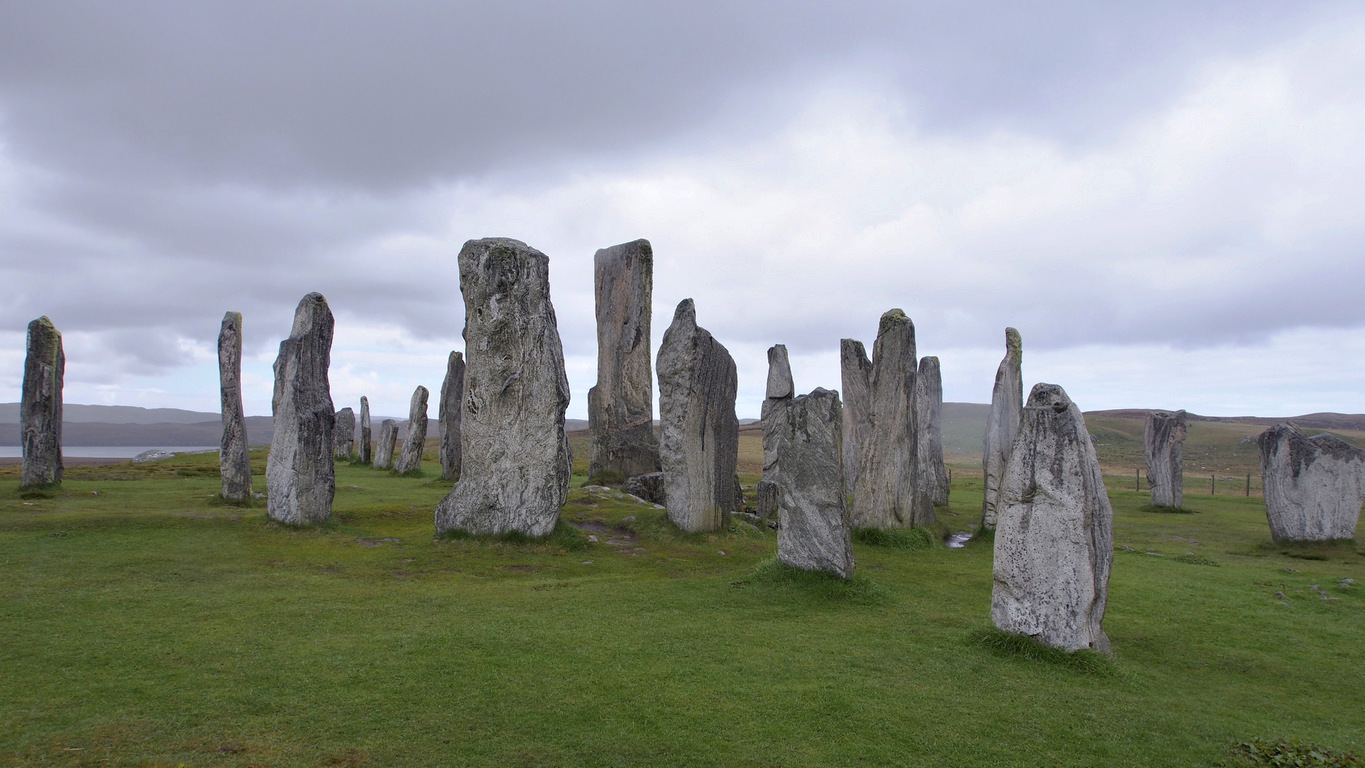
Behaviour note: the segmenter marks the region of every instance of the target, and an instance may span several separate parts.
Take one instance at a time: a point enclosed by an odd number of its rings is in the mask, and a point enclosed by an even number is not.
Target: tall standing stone
[[[738,447],[738,421],[736,416],[737,368],[729,352],[704,329],[697,326],[693,301],[687,298],[678,305],[672,323],[664,335],[657,358],[662,432],[660,450],[668,518],[679,528],[687,532],[713,531],[725,524],[728,515],[736,511],[735,478]]]
[[[358,455],[360,464],[365,465],[371,465],[373,460],[371,416],[367,397],[361,396]]]
[[[335,436],[335,458],[350,461],[354,452],[354,447],[356,427],[356,418],[353,408],[347,407],[338,411],[336,415]]]
[[[914,407],[914,419],[917,450],[916,463],[917,476],[916,485],[917,498],[932,505],[947,505],[949,498],[949,486],[947,473],[943,458],[941,434],[941,419],[943,400],[940,363],[936,356],[926,356],[920,360],[915,382]]]
[[[773,437],[779,470],[774,474],[779,497],[778,559],[784,564],[805,570],[825,571],[846,579],[852,578],[855,566],[842,462],[842,409],[837,393],[817,387],[812,393],[789,400],[772,412]]]
[[[32,320],[27,329],[27,347],[21,397],[20,426],[22,449],[21,488],[61,483],[63,473],[61,446],[64,374],[65,360],[61,336],[47,316]]]
[[[872,398],[871,391],[872,365],[861,342],[851,339],[841,339],[841,378],[843,401],[843,444],[845,480],[847,489],[851,493],[861,472],[863,446],[872,431]]]
[[[428,429],[428,418],[427,414],[429,393],[425,387],[418,385],[411,399],[407,433],[402,451],[394,469],[400,474],[420,470],[425,442]]]
[[[240,502],[252,498],[252,485],[248,443],[245,427],[241,388],[242,328],[242,314],[228,311],[223,318],[218,339],[218,356],[220,372],[221,421],[220,454],[221,495],[224,500]]]
[[[991,615],[996,626],[1005,632],[1032,637],[1046,645],[1069,651],[1091,648],[1109,654],[1109,641],[1102,628],[1113,549],[1112,512],[1096,455],[1081,413],[1060,386],[1040,383],[1033,388],[999,488],[997,524],[994,541],[994,583]]]
[[[777,344],[768,349],[768,369],[765,399],[761,406],[761,422],[763,433],[763,472],[756,491],[756,506],[759,517],[768,518],[777,515],[779,495],[776,483],[777,460],[775,431],[780,417],[777,412],[794,398],[794,385],[786,345]]]
[[[303,298],[297,308],[290,336],[281,342],[278,356],[274,366],[275,382],[272,406],[274,434],[267,462],[268,515],[277,521],[296,525],[323,522],[331,518],[331,507],[335,491],[334,448],[335,413],[329,385],[330,354],[335,319],[321,293],[310,293]]]
[[[862,467],[854,488],[851,514],[856,528],[885,528],[933,524],[934,520],[933,506],[916,508],[914,501],[916,444],[914,432],[913,400],[917,358],[913,323],[900,309],[893,309],[882,315],[873,354],[871,386],[871,431],[861,446]]]
[[[1021,364],[1022,352],[1020,334],[1015,328],[1006,328],[1006,354],[998,368],[983,443],[983,465],[984,487],[981,525],[990,529],[996,527],[999,489],[1003,474],[1020,422],[1023,404]]]
[[[1258,436],[1267,517],[1274,541],[1324,541],[1354,538],[1362,503],[1365,499],[1365,452],[1332,435],[1324,434],[1308,437],[1292,424],[1278,424]]]
[[[1187,434],[1186,411],[1180,410],[1173,413],[1166,411],[1153,411],[1148,413],[1145,424],[1144,435],[1145,454],[1152,506],[1178,508],[1183,505],[1183,467],[1182,456],[1183,442]]]
[[[372,466],[376,469],[391,469],[393,465],[394,454],[397,443],[398,430],[396,421],[391,419],[385,419],[381,424],[376,443]]]
[[[439,454],[443,480],[459,480],[461,469],[461,423],[463,408],[463,400],[465,365],[463,354],[457,351],[453,351],[449,354],[447,371],[441,390],[438,418],[441,436]]]
[[[436,509],[437,532],[458,529],[481,535],[514,532],[536,537],[551,533],[567,495],[571,471],[571,457],[563,420],[571,396],[548,281],[548,257],[523,243],[506,237],[467,241],[459,255],[460,283],[465,302],[467,366],[465,370],[461,479]]]
[[[653,428],[653,378],[650,344],[652,301],[652,249],[649,241],[642,239],[597,251],[594,258],[598,361],[598,383],[587,393],[590,434],[589,475],[594,478],[625,478],[659,471],[658,441]]]

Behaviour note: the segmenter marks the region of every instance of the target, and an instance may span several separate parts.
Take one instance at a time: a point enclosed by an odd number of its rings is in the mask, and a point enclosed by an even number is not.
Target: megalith
[[[983,443],[983,473],[984,487],[981,525],[987,529],[996,527],[999,486],[1020,422],[1023,404],[1021,364],[1021,337],[1015,328],[1006,328],[1006,353],[997,370]]]
[[[440,434],[439,458],[442,468],[442,479],[447,480],[459,480],[461,465],[461,423],[463,407],[465,364],[463,353],[454,350],[449,355],[447,370],[441,389],[438,418]]]
[[[880,529],[932,524],[935,520],[932,504],[917,508],[914,502],[916,443],[914,432],[913,396],[917,362],[914,325],[901,309],[893,309],[883,314],[873,352],[870,402],[871,430],[861,445],[862,465],[853,492],[851,513],[855,527]]]
[[[252,499],[252,482],[241,388],[242,330],[242,313],[229,311],[223,316],[218,339],[218,355],[220,374],[221,421],[220,454],[221,495],[224,500],[239,502]]]
[[[916,442],[917,498],[925,499],[932,505],[947,505],[949,498],[949,483],[943,457],[941,431],[943,398],[940,363],[936,356],[926,356],[920,360],[915,382],[914,409],[914,419]]]
[[[861,471],[863,445],[872,429],[871,394],[872,362],[868,359],[863,343],[852,339],[841,339],[841,380],[843,400],[843,444],[845,480],[848,490],[851,494]]]
[[[335,490],[334,455],[335,409],[330,395],[329,372],[334,320],[325,298],[318,292],[304,296],[297,308],[290,336],[281,342],[274,368],[275,380],[272,408],[274,432],[267,463],[268,515],[279,522],[297,525],[323,522],[329,519]]]
[[[675,526],[686,532],[710,531],[723,527],[729,515],[736,511],[735,475],[738,450],[738,422],[735,410],[737,391],[737,369],[731,354],[707,331],[696,324],[695,305],[690,297],[678,305],[672,322],[662,340],[657,359],[661,424],[660,455],[665,487],[667,515]]]
[[[503,238],[466,241],[459,255],[460,284],[465,304],[467,357],[464,382],[465,411],[461,426],[461,479],[436,509],[435,522],[438,534],[457,529],[476,534],[519,533],[536,538],[552,532],[567,495],[571,471],[571,457],[563,419],[571,396],[548,281],[548,257],[519,241]]]
[[[63,409],[64,365],[65,361],[61,335],[47,316],[32,320],[27,329],[26,355],[21,395],[20,428],[22,447],[21,488],[56,484],[62,482],[63,464],[61,445]]]
[[[763,480],[771,482],[776,468],[775,439],[773,429],[777,418],[774,412],[790,402],[794,395],[794,384],[791,372],[787,348],[782,344],[771,346],[767,352],[768,360],[768,368],[765,399],[761,405],[761,421],[763,432]]]
[[[1365,452],[1332,435],[1324,434],[1308,437],[1292,424],[1280,424],[1266,430],[1258,437],[1266,510],[1273,539],[1277,542],[1300,541],[1324,541],[1354,538],[1362,503],[1365,499]]]
[[[1144,447],[1152,506],[1178,508],[1183,504],[1183,473],[1182,450],[1187,431],[1187,415],[1185,410],[1173,411],[1152,411],[1147,414],[1144,431]]]
[[[598,349],[598,383],[587,393],[590,437],[589,476],[594,479],[621,482],[630,477],[659,471],[659,448],[653,425],[653,379],[651,353],[652,274],[653,258],[651,243],[642,239],[598,250],[594,256],[595,296]]]
[[[778,558],[783,564],[804,570],[828,572],[845,579],[853,578],[855,568],[848,507],[844,484],[842,457],[842,407],[837,393],[818,388],[809,394],[792,399],[773,411],[775,447],[779,469],[774,480],[778,493]]]
[[[381,424],[375,447],[372,466],[376,469],[393,469],[394,454],[397,443],[398,432],[396,420],[386,418]]]
[[[372,434],[371,419],[368,400],[366,396],[361,396],[359,427],[359,438],[358,453],[359,463],[363,465],[371,465],[373,460],[372,445]]]
[[[1003,631],[1033,638],[1045,645],[1071,651],[1089,648],[1109,654],[1109,641],[1102,628],[1113,549],[1112,513],[1096,455],[1081,413],[1060,386],[1040,383],[1033,387],[1013,447],[1000,479],[994,546],[992,621]]]
[[[400,475],[420,470],[423,451],[428,430],[428,407],[429,391],[424,386],[418,385],[410,401],[410,410],[406,436],[402,450],[394,468]]]
[[[338,411],[336,415],[335,436],[335,458],[342,460],[350,460],[354,451],[356,424],[355,412],[352,408],[347,407]]]

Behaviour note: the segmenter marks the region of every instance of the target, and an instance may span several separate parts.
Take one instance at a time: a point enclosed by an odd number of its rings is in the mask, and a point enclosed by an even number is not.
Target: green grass
[[[1276,764],[1233,762],[1239,744],[1298,744],[1340,755],[1365,748],[1364,554],[1358,541],[1291,549],[1272,544],[1258,498],[1186,496],[1187,515],[1152,514],[1147,494],[1113,488],[1116,552],[1105,624],[1116,658],[1062,655],[989,629],[992,542],[978,538],[957,551],[855,542],[859,576],[850,582],[789,570],[774,562],[776,534],[738,519],[722,532],[689,535],[673,530],[660,510],[574,483],[557,532],[543,541],[433,536],[433,509],[451,484],[339,463],[334,521],[308,530],[272,524],[259,505],[239,509],[217,502],[216,455],[137,465],[73,469],[53,498],[21,499],[15,469],[0,469],[0,766],[632,765],[1195,766]],[[939,518],[944,530],[972,530],[980,509],[980,478],[961,478]]]

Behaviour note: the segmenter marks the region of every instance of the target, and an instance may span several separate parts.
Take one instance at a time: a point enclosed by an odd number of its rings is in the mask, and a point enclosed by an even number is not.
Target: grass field
[[[0,764],[23,766],[426,766],[460,765],[749,766],[1213,766],[1230,757],[1233,744],[1255,738],[1294,740],[1365,752],[1365,553],[1359,543],[1293,549],[1271,546],[1259,498],[1187,497],[1190,514],[1153,513],[1122,476],[1111,479],[1117,544],[1106,624],[1116,659],[1023,653],[988,632],[992,551],[980,540],[958,550],[857,545],[859,578],[850,584],[793,575],[773,566],[775,533],[739,521],[717,535],[679,535],[653,507],[574,485],[562,528],[545,542],[433,538],[432,508],[448,490],[430,459],[423,479],[339,464],[334,523],[307,531],[267,522],[261,508],[239,509],[215,503],[217,457],[209,454],[140,465],[75,468],[54,498],[21,498],[14,467],[0,469]],[[980,510],[980,479],[960,478],[942,515],[946,529],[970,529]]]

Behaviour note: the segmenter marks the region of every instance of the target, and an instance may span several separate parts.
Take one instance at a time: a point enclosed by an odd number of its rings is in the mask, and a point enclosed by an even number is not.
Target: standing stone
[[[855,567],[842,462],[842,409],[837,393],[817,387],[811,394],[795,398],[773,412],[774,432],[779,470],[775,475],[779,498],[778,558],[783,564],[804,570],[825,571],[845,579],[853,578]]]
[[[734,491],[738,444],[738,421],[736,415],[737,378],[736,365],[729,352],[706,330],[697,326],[693,300],[689,298],[678,304],[672,323],[663,338],[657,359],[662,433],[660,451],[669,519],[684,532],[714,531],[725,524],[728,516],[737,510]]]
[[[329,385],[330,354],[335,319],[321,293],[310,293],[298,304],[290,337],[282,341],[274,367],[275,383],[272,404],[274,434],[267,462],[268,515],[277,521],[297,525],[323,522],[331,518],[331,507],[335,491],[334,454],[335,413]]]
[[[765,520],[777,517],[779,508],[779,490],[778,485],[775,481],[760,480],[756,487],[756,515]]]
[[[240,502],[249,500],[253,496],[248,444],[245,428],[241,388],[242,328],[242,314],[229,311],[223,316],[218,341],[218,356],[220,372],[221,419],[220,458],[221,495],[224,500]]]
[[[1094,449],[1081,413],[1060,386],[1040,383],[1034,386],[999,488],[997,524],[994,541],[994,586],[992,596],[992,620],[1004,632],[1032,637],[1045,645],[1069,651],[1091,648],[1109,654],[1109,641],[1102,628],[1113,549],[1112,512]]]
[[[439,453],[443,480],[459,480],[461,468],[461,425],[465,367],[463,353],[453,350],[449,355],[446,375],[441,390],[438,419],[441,436]]]
[[[1332,435],[1326,433],[1307,438],[1295,425],[1279,424],[1265,431],[1258,438],[1267,517],[1274,541],[1324,541],[1354,538],[1362,503],[1365,499],[1365,452]]]
[[[1166,411],[1152,411],[1147,414],[1144,432],[1144,441],[1148,483],[1150,488],[1152,506],[1161,507],[1180,508],[1183,503],[1183,473],[1182,450],[1187,431],[1186,422],[1186,411],[1180,410],[1174,413]]]
[[[20,426],[22,449],[21,488],[61,483],[63,471],[61,444],[64,373],[64,354],[61,336],[47,316],[31,321],[27,329],[27,349],[21,395]]]
[[[337,412],[336,416],[335,437],[335,458],[349,461],[353,455],[356,429],[356,418],[353,408],[347,407]]]
[[[359,444],[358,449],[359,463],[363,465],[371,465],[373,460],[372,447],[372,433],[370,411],[367,397],[361,396],[361,402],[359,428]]]
[[[548,258],[541,252],[513,239],[493,238],[466,242],[459,255],[460,283],[465,302],[467,366],[465,372],[461,479],[437,508],[435,518],[437,533],[458,529],[477,534],[519,533],[537,538],[552,532],[568,492],[572,460],[563,422],[570,394],[548,280]]]
[[[597,251],[594,258],[598,359],[598,383],[587,393],[590,434],[589,477],[596,479],[609,478],[620,482],[629,477],[660,471],[658,443],[653,426],[653,379],[650,343],[652,300],[652,249],[649,241],[642,239]]]
[[[941,417],[943,400],[940,365],[937,357],[928,356],[921,358],[915,381],[914,401],[913,406],[916,443],[916,501],[917,509],[926,505],[947,505],[949,497],[949,486],[947,473],[943,458],[941,435]]]
[[[623,487],[624,492],[654,504],[663,505],[666,500],[662,471],[632,477],[627,480]]]
[[[425,442],[428,429],[428,420],[427,411],[429,392],[425,387],[418,385],[410,401],[410,412],[406,437],[401,454],[395,466],[395,471],[401,474],[420,470]]]
[[[767,354],[769,364],[765,399],[761,406],[761,420],[763,432],[763,451],[764,457],[762,481],[771,483],[775,481],[776,463],[776,439],[774,429],[779,417],[775,412],[790,402],[794,395],[794,384],[791,372],[788,353],[785,345],[778,344],[770,347]],[[762,492],[760,492],[760,505],[762,502]]]
[[[392,469],[394,453],[397,442],[397,422],[391,419],[386,419],[381,424],[376,444],[373,461],[373,469]]]
[[[845,477],[847,489],[851,492],[855,487],[862,468],[862,454],[863,446],[872,430],[872,404],[871,387],[872,365],[861,342],[851,339],[841,339],[841,381],[843,389],[843,444]]]
[[[983,465],[984,487],[981,525],[987,529],[996,527],[999,488],[1005,467],[1020,424],[1023,402],[1021,364],[1021,337],[1015,328],[1006,328],[1006,354],[998,368],[983,443]]]
[[[917,358],[913,322],[899,309],[892,309],[882,316],[873,355],[871,387],[871,431],[862,444],[862,467],[853,491],[852,516],[856,528],[884,528],[933,524],[935,519],[932,505],[917,509],[914,502],[916,443],[914,433],[913,400]]]

